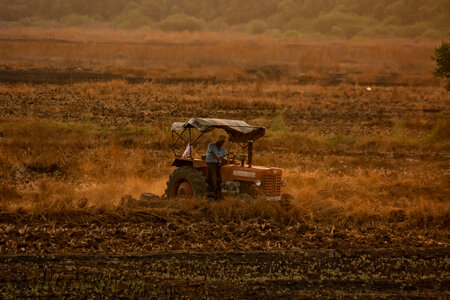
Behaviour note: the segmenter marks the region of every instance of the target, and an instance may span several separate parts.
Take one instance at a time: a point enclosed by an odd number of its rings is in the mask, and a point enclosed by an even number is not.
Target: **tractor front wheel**
[[[167,182],[167,188],[165,192],[167,199],[180,198],[201,198],[206,194],[208,185],[205,178],[199,170],[189,166],[185,166],[175,169],[174,171],[170,176]]]

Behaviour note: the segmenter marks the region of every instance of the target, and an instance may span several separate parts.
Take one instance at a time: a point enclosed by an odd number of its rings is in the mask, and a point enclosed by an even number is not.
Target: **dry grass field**
[[[309,297],[328,296],[332,297],[367,296],[448,297],[450,178],[450,97],[439,80],[433,78],[431,55],[439,41],[381,40],[321,41],[271,38],[239,34],[169,33],[134,31],[59,29],[51,30],[19,29],[0,29],[0,256],[0,296],[85,295],[159,297],[193,296],[200,286],[205,296],[231,296],[233,289],[241,297]],[[287,190],[298,198],[288,207],[260,200],[249,203],[229,199],[219,202],[184,200],[139,201],[141,192],[163,193],[171,169],[170,124],[193,116],[238,119],[267,127],[267,136],[255,143],[255,164],[283,168],[288,181]],[[203,154],[211,135],[194,149],[197,155]],[[23,269],[36,270],[22,276]]]

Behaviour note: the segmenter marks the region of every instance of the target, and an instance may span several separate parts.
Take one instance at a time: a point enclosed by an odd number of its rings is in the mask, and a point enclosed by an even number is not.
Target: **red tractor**
[[[252,165],[253,149],[253,143],[265,135],[265,127],[252,126],[243,121],[205,118],[191,118],[187,123],[178,122],[172,123],[172,142],[175,158],[172,164],[176,168],[170,176],[165,194],[168,199],[179,197],[186,198],[197,198],[206,197],[208,188],[207,180],[208,170],[204,155],[200,158],[193,158],[192,149],[203,135],[215,129],[221,129],[226,132],[232,145],[228,145],[227,149],[232,149],[235,144],[243,151],[247,150],[248,155],[242,154],[238,155],[233,152],[228,152],[226,156],[226,163],[220,166],[220,171],[222,182],[220,188],[221,196],[231,196],[250,199],[251,198],[263,197],[268,200],[278,201],[283,199],[290,200],[292,196],[281,193],[282,186],[286,185],[286,180],[282,180],[282,169]],[[182,143],[185,153],[181,153],[179,147]]]

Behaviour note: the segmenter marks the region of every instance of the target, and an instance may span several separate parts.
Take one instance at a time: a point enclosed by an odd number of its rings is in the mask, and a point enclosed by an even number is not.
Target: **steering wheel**
[[[228,162],[233,161],[236,159],[237,155],[233,152],[228,152],[230,153],[227,153],[224,157]]]

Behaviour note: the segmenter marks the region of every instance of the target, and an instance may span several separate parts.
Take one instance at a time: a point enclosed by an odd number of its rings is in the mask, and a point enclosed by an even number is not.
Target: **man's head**
[[[220,135],[217,140],[216,143],[217,146],[220,147],[225,143],[226,137],[224,135]]]

